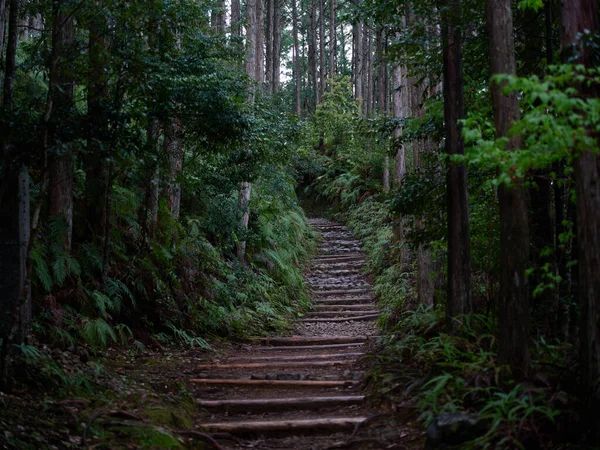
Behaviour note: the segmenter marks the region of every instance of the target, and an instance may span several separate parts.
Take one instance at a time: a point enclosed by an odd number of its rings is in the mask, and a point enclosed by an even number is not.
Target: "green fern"
[[[135,298],[129,288],[121,280],[112,278],[107,280],[106,286],[107,294],[110,297],[118,300],[119,304],[123,304],[123,297],[129,299],[134,307],[136,306]]]
[[[117,342],[117,337],[113,328],[102,318],[90,319],[86,317],[82,317],[83,326],[81,332],[84,339],[94,352],[105,349],[108,346],[109,338],[113,343]]]
[[[52,290],[54,283],[47,264],[47,250],[44,244],[38,241],[33,247],[30,254],[34,277],[34,283],[37,279],[42,286],[44,290],[48,293]]]

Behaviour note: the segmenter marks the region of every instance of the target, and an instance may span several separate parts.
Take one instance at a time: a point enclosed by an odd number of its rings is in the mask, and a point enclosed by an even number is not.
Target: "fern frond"
[[[66,261],[64,254],[58,255],[52,265],[54,280],[58,286],[62,286],[66,278],[68,273]]]
[[[114,329],[103,319],[99,318],[92,320],[87,318],[83,318],[83,322],[82,335],[87,344],[95,351],[105,349],[108,343],[109,338],[116,343],[117,339]]]
[[[37,279],[42,285],[46,292],[50,292],[54,284],[47,265],[46,260],[47,255],[46,248],[43,244],[38,243],[31,249],[30,256],[33,267],[34,280]]]

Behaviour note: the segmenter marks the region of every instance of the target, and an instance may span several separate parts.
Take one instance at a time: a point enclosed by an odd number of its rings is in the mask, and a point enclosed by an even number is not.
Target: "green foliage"
[[[30,256],[32,263],[34,276],[33,283],[39,283],[46,292],[51,292],[54,287],[61,287],[66,281],[68,277],[77,277],[81,275],[81,267],[78,260],[71,255],[66,249],[66,240],[67,232],[66,223],[63,217],[52,217],[48,222],[46,240],[44,241],[37,240],[35,245],[32,250]]]
[[[212,350],[212,347],[203,339],[199,337],[192,337],[184,330],[179,329],[172,324],[168,324],[168,328],[170,328],[175,338],[182,343],[192,348],[196,346],[200,349],[208,350]]]
[[[455,159],[488,168],[498,169],[498,175],[494,181],[498,184],[502,183],[509,185],[513,179],[523,179],[529,170],[549,167],[555,162],[576,157],[581,151],[598,151],[598,142],[589,130],[599,131],[600,100],[594,97],[582,96],[581,89],[600,83],[600,71],[576,65],[565,64],[549,68],[549,74],[542,79],[536,77],[497,76],[494,81],[502,84],[504,93],[519,91],[522,96],[521,102],[524,112],[521,119],[513,124],[508,135],[521,137],[521,148],[508,152],[504,151],[508,138],[493,139],[493,129],[489,120],[471,114],[464,123],[463,133],[468,146],[465,157]]]
[[[381,167],[389,142],[388,138],[379,139],[379,123],[375,120],[362,120],[359,105],[354,99],[350,81],[346,76],[329,80],[330,85],[315,113],[306,123],[302,140],[295,163],[299,181],[309,181],[308,191],[333,203],[343,211],[358,203],[365,194],[381,191]]]
[[[413,376],[425,376],[426,381],[419,386],[416,398],[421,414],[421,418],[427,426],[441,412],[475,411],[489,426],[485,435],[473,441],[462,444],[461,448],[526,448],[522,442],[531,441],[538,442],[548,437],[540,430],[552,424],[560,413],[559,404],[554,401],[554,393],[547,385],[539,386],[520,385],[502,375],[505,369],[496,365],[496,354],[495,323],[486,316],[478,315],[463,318],[463,325],[458,334],[450,335],[443,332],[443,310],[427,308],[420,306],[417,310],[404,312],[394,327],[380,362],[395,372],[395,366],[410,367]],[[536,353],[536,357],[542,357],[542,353]]]

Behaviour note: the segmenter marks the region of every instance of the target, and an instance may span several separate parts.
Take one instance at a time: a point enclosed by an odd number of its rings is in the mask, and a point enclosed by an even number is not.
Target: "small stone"
[[[283,373],[285,374],[278,374],[276,377],[277,380],[299,380],[301,379],[301,375],[299,374],[287,374]]]

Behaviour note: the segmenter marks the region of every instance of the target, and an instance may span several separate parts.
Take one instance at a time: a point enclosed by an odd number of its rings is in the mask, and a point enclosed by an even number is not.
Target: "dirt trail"
[[[201,408],[209,411],[208,418],[196,424],[196,428],[211,433],[230,433],[234,439],[219,441],[224,448],[286,449],[399,448],[373,439],[356,440],[357,431],[367,428],[380,411],[368,402],[362,390],[362,383],[369,344],[376,339],[377,329],[374,322],[378,313],[369,283],[360,271],[365,262],[358,242],[345,227],[325,219],[314,219],[310,221],[322,237],[319,252],[305,278],[313,294],[314,310],[300,319],[291,337],[258,339],[222,360],[197,367],[198,372],[190,384]]]

